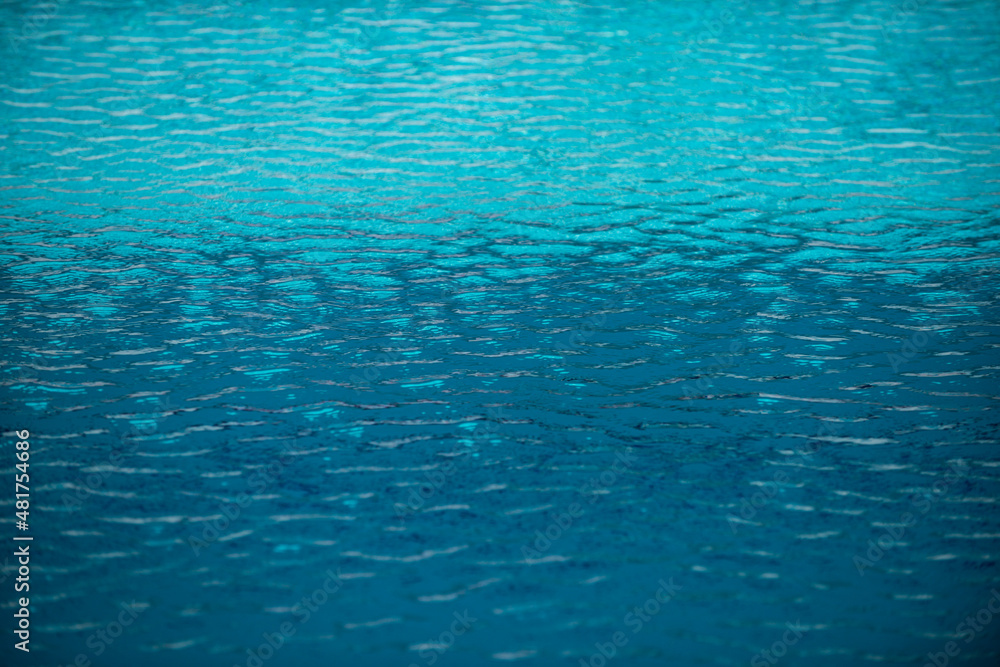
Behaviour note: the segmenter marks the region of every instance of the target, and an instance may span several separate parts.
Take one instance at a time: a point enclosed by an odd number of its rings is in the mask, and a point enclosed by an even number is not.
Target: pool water
[[[31,535],[31,654],[2,645],[3,665],[201,666],[758,665],[996,665],[1000,656],[998,407],[1000,250],[1000,5],[990,0],[579,2],[572,0],[200,3],[55,0],[1,5],[0,116],[4,475],[15,475],[15,430],[30,430],[30,530],[5,533]],[[16,556],[3,561],[5,634],[14,628]]]

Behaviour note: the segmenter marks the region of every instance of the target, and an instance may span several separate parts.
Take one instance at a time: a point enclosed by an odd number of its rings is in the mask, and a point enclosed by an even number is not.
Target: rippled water
[[[12,649],[14,557],[4,561],[4,663],[126,665],[581,665],[648,665],[796,665],[923,664],[935,653],[959,665],[996,665],[1000,624],[956,627],[987,606],[998,580],[1000,459],[997,455],[1000,6],[988,0],[885,2],[460,2],[196,4],[56,1],[47,5],[2,3],[1,132],[4,475],[14,475],[14,429],[31,429],[31,656]]]

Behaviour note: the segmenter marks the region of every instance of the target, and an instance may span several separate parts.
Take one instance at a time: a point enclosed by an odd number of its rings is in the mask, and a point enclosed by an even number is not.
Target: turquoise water
[[[278,666],[679,665],[997,665],[1000,648],[996,604],[1000,485],[997,416],[1000,163],[1000,6],[991,1],[829,2],[590,2],[154,3],[56,1],[0,4],[0,224],[4,475],[15,475],[15,429],[30,429],[30,531],[4,530],[32,536],[30,655],[13,649],[16,557],[5,557],[3,665]]]

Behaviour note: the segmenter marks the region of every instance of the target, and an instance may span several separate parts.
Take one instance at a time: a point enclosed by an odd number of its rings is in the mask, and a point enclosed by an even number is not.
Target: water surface
[[[994,665],[1000,652],[995,622],[969,634],[957,625],[987,606],[998,579],[997,347],[1000,13],[994,1],[856,2],[467,2],[182,4],[173,2],[3,3],[0,117],[2,256],[4,470],[13,475],[13,429],[32,431],[32,654],[3,646],[5,664],[64,665],[82,654],[96,665],[249,665],[286,622],[292,631],[266,665],[594,665],[622,632],[609,665],[747,665],[777,644],[783,665],[921,665],[955,639],[958,665]],[[678,589],[637,627],[635,611],[655,599],[662,580]],[[103,641],[125,602],[137,612],[118,638]],[[327,583],[326,602],[304,604]]]

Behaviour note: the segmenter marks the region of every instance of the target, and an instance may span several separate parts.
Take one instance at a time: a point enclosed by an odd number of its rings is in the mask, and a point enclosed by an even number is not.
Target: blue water
[[[14,488],[4,495],[2,665],[231,666],[728,665],[998,665],[1000,553],[998,418],[1000,243],[1000,6],[993,0],[581,2],[571,0],[203,3],[58,0],[0,4],[0,163],[3,475],[13,488],[16,430],[30,429],[30,530],[14,528]],[[30,654],[14,649],[15,576],[14,535],[31,535]]]

